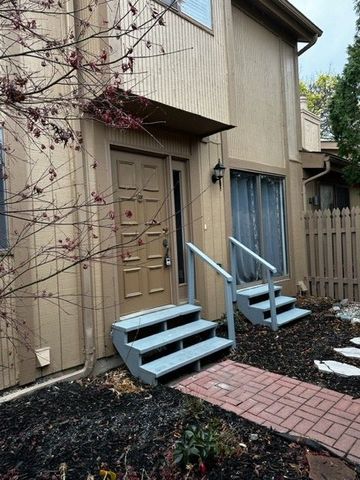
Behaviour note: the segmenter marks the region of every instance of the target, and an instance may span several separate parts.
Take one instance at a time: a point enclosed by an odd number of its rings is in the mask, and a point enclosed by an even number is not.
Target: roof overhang
[[[331,170],[334,171],[342,172],[342,170],[349,162],[345,159],[336,155],[320,152],[315,152],[301,151],[301,157],[304,170],[305,169],[315,169],[317,170],[326,168],[325,162],[330,161]]]
[[[144,102],[141,98],[134,95],[131,101],[126,103],[126,109],[132,114],[141,117],[143,120],[145,128],[150,130],[159,128],[193,135],[202,138],[218,133],[234,128],[234,126],[206,117],[168,105],[155,101],[151,100]]]
[[[261,18],[263,23],[274,24],[281,30],[296,41],[302,43],[312,42],[322,35],[322,30],[317,26],[287,0],[235,0],[234,3],[239,5],[240,7]]]

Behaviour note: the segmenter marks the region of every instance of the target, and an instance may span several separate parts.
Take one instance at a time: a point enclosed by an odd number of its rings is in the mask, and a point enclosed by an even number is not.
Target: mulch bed
[[[108,468],[116,473],[118,479],[140,480],[200,478],[212,480],[231,479],[295,480],[308,479],[307,448],[282,438],[269,430],[246,421],[231,413],[163,386],[153,388],[147,387],[120,395],[109,389],[108,382],[100,378],[93,384],[63,383],[0,406],[0,480],[17,480],[33,479],[42,480],[76,480],[99,479],[99,470]],[[210,421],[216,421],[226,429],[229,440],[239,446],[236,454],[214,463],[205,475],[182,472],[169,464],[174,444],[187,424],[205,425]],[[59,473],[59,466],[64,463],[68,466],[63,478]],[[257,434],[259,438],[250,437],[251,434]]]
[[[312,310],[312,315],[308,317],[280,328],[276,333],[266,327],[254,326],[239,314],[237,318],[237,344],[235,352],[230,356],[233,360],[248,364],[277,373],[282,374],[346,394],[356,398],[360,398],[360,377],[351,377],[347,378],[319,372],[314,364],[314,360],[334,360],[360,367],[360,360],[350,359],[335,352],[333,348],[352,346],[349,342],[351,338],[360,336],[360,324],[352,325],[350,321],[338,319],[330,310],[333,304],[332,300],[328,298],[303,297],[298,299],[297,306]]]

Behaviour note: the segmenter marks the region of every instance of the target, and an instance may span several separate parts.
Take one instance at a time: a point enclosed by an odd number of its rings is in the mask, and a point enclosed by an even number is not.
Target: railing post
[[[276,311],[275,294],[273,279],[273,273],[268,268],[267,273],[268,280],[269,296],[270,303],[271,321],[271,326],[273,331],[274,331],[278,330],[277,319]]]
[[[235,247],[231,239],[229,240],[230,246],[230,254],[231,270],[231,274],[233,279],[232,284],[232,301],[235,302],[237,301],[237,295],[236,274],[236,256]]]
[[[195,304],[195,263],[194,254],[189,245],[188,247],[188,300],[189,304]]]
[[[234,319],[233,298],[232,285],[235,281],[230,282],[225,279],[224,278],[225,288],[226,313],[228,333],[228,338],[233,341],[233,345],[234,347],[236,342],[235,325]]]

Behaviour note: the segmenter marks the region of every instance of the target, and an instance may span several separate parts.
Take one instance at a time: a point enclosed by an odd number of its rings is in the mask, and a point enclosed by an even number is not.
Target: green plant
[[[184,431],[180,440],[176,442],[174,453],[174,462],[179,465],[185,467],[189,464],[198,464],[200,470],[204,470],[205,462],[212,462],[220,453],[221,449],[219,441],[219,434],[211,428],[206,428],[199,426],[190,426]]]
[[[330,117],[335,139],[338,143],[340,155],[345,157],[349,160],[349,164],[344,168],[345,178],[350,185],[356,185],[360,183],[360,84],[359,80],[360,76],[360,0],[355,0],[355,10],[357,14],[356,31],[354,42],[348,49],[348,57],[347,62],[337,84],[333,98],[330,104]]]
[[[190,396],[186,398],[185,405],[185,418],[187,418],[192,417],[198,421],[200,420],[204,413],[204,401],[196,397],[194,397]]]

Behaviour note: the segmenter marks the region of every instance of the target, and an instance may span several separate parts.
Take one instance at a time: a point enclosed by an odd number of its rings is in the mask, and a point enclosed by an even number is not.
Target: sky
[[[300,78],[306,81],[310,81],[314,79],[318,73],[330,73],[334,74],[341,73],[347,57],[347,46],[353,42],[355,31],[355,14],[353,8],[353,0],[290,0],[290,2],[310,19],[314,23],[323,30],[323,34],[314,46],[300,57]]]

